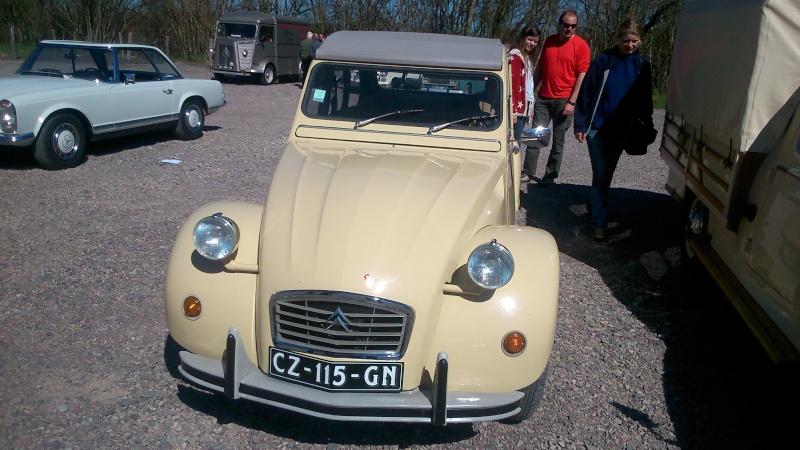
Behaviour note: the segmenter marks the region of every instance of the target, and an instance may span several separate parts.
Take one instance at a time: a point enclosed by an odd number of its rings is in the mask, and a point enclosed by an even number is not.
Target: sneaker
[[[600,242],[604,242],[608,241],[607,230],[606,228],[602,227],[598,227],[593,230],[593,236],[592,236],[594,240]]]
[[[537,184],[538,187],[545,187],[552,186],[555,184],[555,180],[551,178],[542,178]]]
[[[527,174],[523,173],[521,176],[520,181],[523,183],[527,183],[531,181],[531,177]]]

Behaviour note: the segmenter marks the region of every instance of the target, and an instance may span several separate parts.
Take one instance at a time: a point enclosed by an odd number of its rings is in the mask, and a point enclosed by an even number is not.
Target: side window
[[[258,40],[264,42],[273,42],[274,38],[274,31],[273,27],[267,26],[261,26],[259,32]]]
[[[144,51],[150,58],[160,75],[162,79],[168,80],[170,79],[181,78],[181,76],[175,67],[158,51],[148,49]]]
[[[143,50],[139,49],[119,51],[120,59],[119,57],[120,76],[124,79],[130,74],[135,75],[135,82],[153,81],[159,79],[157,71],[145,54]]]

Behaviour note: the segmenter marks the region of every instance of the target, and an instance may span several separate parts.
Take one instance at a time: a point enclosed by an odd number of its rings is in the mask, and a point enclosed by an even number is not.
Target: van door
[[[277,70],[276,52],[275,31],[274,25],[260,25],[258,33],[258,41],[255,52],[256,52],[253,64],[254,67],[265,68],[269,63]]]

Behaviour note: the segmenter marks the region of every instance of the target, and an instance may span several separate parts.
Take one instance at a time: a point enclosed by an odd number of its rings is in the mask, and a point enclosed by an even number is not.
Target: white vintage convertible
[[[42,41],[14,75],[0,78],[0,146],[32,147],[36,161],[47,170],[75,167],[82,161],[87,141],[134,133],[156,128],[173,127],[178,138],[186,140],[200,138],[207,115],[213,113],[225,104],[222,86],[215,80],[185,79],[165,54],[155,47],[124,44],[105,44],[71,41]]]

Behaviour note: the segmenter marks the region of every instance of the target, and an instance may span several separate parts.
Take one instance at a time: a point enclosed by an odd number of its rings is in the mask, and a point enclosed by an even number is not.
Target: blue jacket
[[[625,94],[613,110],[606,110],[603,103],[598,108],[592,125],[592,129],[602,129],[604,134],[623,130],[632,119],[639,118],[646,124],[652,125],[653,106],[652,101],[652,76],[650,62],[636,51],[626,58],[620,55],[616,47],[599,54],[591,64],[583,81],[576,104],[574,123],[574,133],[587,132],[603,81],[603,75],[605,70],[613,68],[630,58],[637,74],[634,81]],[[615,72],[611,69],[603,92],[604,100],[609,86],[614,85],[616,91],[624,90],[630,80],[624,77],[614,76]]]

